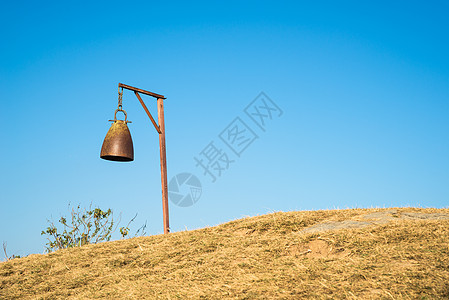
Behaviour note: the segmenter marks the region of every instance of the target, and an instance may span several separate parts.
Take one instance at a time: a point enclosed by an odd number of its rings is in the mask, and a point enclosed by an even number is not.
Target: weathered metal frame
[[[167,168],[166,153],[165,132],[164,111],[163,100],[166,99],[163,95],[158,94],[134,87],[120,83],[117,85],[121,88],[133,91],[150,119],[159,135],[160,154],[161,174],[162,197],[163,219],[164,230],[164,234],[170,233],[169,223],[168,200]],[[155,121],[141,97],[139,93],[147,95],[153,97],[157,99],[158,119],[158,125]]]

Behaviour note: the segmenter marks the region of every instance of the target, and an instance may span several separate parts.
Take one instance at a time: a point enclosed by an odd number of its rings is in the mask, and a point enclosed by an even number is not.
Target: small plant
[[[3,242],[3,246],[4,254],[6,258],[7,262],[8,261],[12,259],[19,258],[22,256],[18,255],[14,255],[14,253],[12,256],[8,256],[7,251],[7,242]]]
[[[105,241],[110,241],[112,233],[116,230],[120,221],[115,222],[113,215],[113,211],[109,209],[105,211],[99,208],[92,209],[91,206],[87,209],[82,209],[79,204],[76,208],[72,208],[71,213],[71,219],[69,223],[65,217],[61,217],[59,221],[63,226],[63,230],[61,233],[52,221],[47,221],[51,224],[43,232],[42,230],[41,235],[48,235],[48,241],[46,249],[49,252],[56,250],[80,246],[93,243],[95,244]],[[126,237],[129,233],[129,225],[135,218],[135,217],[129,222],[127,227],[121,227],[120,231],[122,238]]]
[[[137,212],[136,214],[129,222],[126,227],[120,227],[119,230],[121,234],[122,238],[124,238],[128,236],[130,229],[129,227],[132,222],[134,221],[137,216]],[[145,224],[140,227],[136,232],[134,236],[134,237],[147,235],[145,230],[147,225],[146,226],[146,221]]]

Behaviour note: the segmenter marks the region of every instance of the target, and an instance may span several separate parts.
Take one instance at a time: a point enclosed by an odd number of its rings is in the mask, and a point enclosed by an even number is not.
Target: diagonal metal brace
[[[147,107],[141,98],[138,92],[137,91],[133,91],[140,102],[142,106],[152,122],[157,132],[160,134],[162,133],[160,128],[157,124],[149,111]]]

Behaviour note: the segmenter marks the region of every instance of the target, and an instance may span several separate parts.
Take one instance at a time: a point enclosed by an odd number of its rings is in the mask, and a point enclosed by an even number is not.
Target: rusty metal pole
[[[163,98],[157,98],[158,116],[158,120],[160,132],[159,134],[160,152],[161,174],[162,196],[163,217],[164,231],[164,235],[170,232],[169,224],[168,201],[167,171],[166,154],[165,134],[164,111],[163,102]]]

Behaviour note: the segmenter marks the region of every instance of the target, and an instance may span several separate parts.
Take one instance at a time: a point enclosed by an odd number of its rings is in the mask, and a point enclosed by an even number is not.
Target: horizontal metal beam
[[[144,90],[127,85],[120,83],[118,84],[119,88],[122,88],[127,89],[132,91],[137,92],[154,97],[159,99],[167,99],[162,95],[158,94]]]

